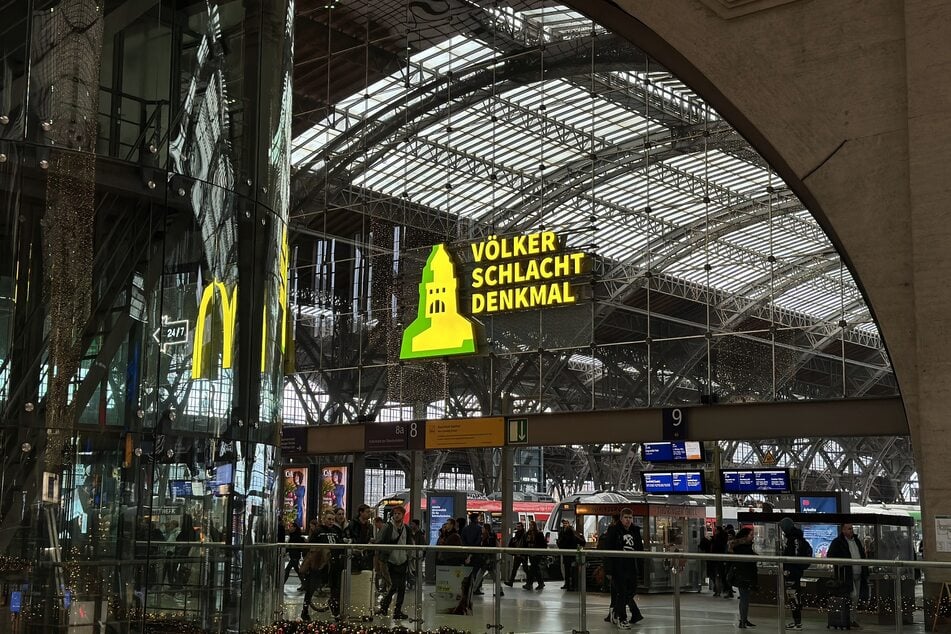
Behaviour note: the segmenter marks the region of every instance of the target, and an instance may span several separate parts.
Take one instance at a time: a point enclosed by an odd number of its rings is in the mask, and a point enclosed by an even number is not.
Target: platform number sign
[[[424,450],[426,447],[426,433],[427,425],[426,421],[414,421],[406,423],[405,431],[407,439],[407,448],[410,450]]]
[[[687,409],[683,408],[665,408],[662,410],[663,426],[663,440],[671,441],[684,440],[688,437],[687,430]]]
[[[506,433],[506,445],[528,445],[527,428],[527,418],[511,418],[506,421],[507,428]]]

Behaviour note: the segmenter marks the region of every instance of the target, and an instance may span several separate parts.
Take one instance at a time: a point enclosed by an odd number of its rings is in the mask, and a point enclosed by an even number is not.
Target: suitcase
[[[827,629],[831,628],[839,630],[851,630],[850,597],[830,596],[827,603],[828,613],[828,618]]]

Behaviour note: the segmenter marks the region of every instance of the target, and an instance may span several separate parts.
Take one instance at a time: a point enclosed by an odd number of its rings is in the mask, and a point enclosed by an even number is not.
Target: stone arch
[[[951,489],[943,467],[948,451],[946,405],[951,395],[951,369],[946,360],[951,343],[946,314],[951,313],[951,293],[944,282],[951,274],[946,227],[951,219],[951,199],[939,166],[951,163],[951,89],[940,81],[936,69],[950,69],[951,7],[927,0],[868,4],[857,0],[833,3],[709,0],[673,0],[664,3],[630,0],[598,4],[569,0],[574,7],[642,47],[711,103],[772,165],[815,216],[852,271],[885,340],[902,394],[921,482],[924,526],[929,527],[933,515],[951,512]],[[932,532],[925,530],[925,551],[928,559],[949,559],[948,554],[936,553]],[[935,571],[928,578],[942,580]]]

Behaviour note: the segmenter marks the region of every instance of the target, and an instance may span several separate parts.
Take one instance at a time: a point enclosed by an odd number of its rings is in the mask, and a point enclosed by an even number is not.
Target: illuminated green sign
[[[458,312],[458,281],[456,277],[454,264],[449,253],[442,243],[433,247],[422,273],[419,289],[417,317],[404,331],[400,354],[400,359],[411,359],[464,354],[476,352],[473,325]]]
[[[469,277],[470,300],[469,313],[474,316],[574,304],[579,300],[573,286],[588,267],[588,257],[582,252],[564,252],[554,232],[538,232],[530,234],[499,238],[491,236],[486,240],[469,245],[474,266]],[[451,256],[443,243],[433,247],[423,271],[420,283],[417,317],[404,331],[400,354],[400,359],[415,359],[465,354],[476,352],[473,324],[459,312],[458,293],[459,283]]]

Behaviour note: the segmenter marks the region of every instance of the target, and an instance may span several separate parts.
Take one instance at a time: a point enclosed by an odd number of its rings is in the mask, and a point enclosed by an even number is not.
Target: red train
[[[523,501],[515,500],[512,505],[517,521],[525,522],[536,521],[540,529],[544,527],[555,506],[555,502],[531,501]],[[501,532],[502,504],[501,500],[492,500],[477,492],[468,492],[467,503],[467,513],[480,512],[490,519],[497,533]],[[394,495],[380,500],[377,506],[377,512],[384,518],[389,517],[389,509],[395,506],[404,506],[407,511],[406,521],[409,522],[409,491],[402,491]],[[427,507],[426,491],[424,490],[421,501],[421,507],[424,512]]]

